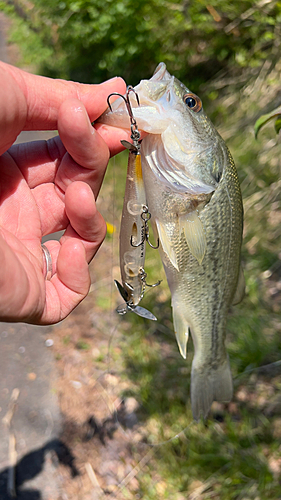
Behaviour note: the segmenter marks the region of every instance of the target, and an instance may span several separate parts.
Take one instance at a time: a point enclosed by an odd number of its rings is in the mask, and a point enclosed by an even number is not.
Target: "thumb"
[[[99,85],[82,84],[75,82],[49,78],[31,74],[10,65],[0,62],[0,74],[1,86],[5,91],[1,92],[0,103],[0,112],[4,111],[4,120],[1,116],[1,127],[0,131],[4,134],[1,139],[0,153],[2,153],[10,147],[21,130],[56,130],[57,126],[58,112],[61,105],[66,99],[73,97],[80,100],[84,105],[92,123],[107,107],[107,97],[110,93],[115,92],[125,93],[126,85],[122,78],[116,77]]]
[[[0,155],[4,153],[13,143],[23,128],[25,124],[27,112],[27,106],[24,93],[15,81],[11,74],[5,68],[7,65],[0,63],[0,79],[1,83],[0,102],[0,113],[1,117],[0,124]]]

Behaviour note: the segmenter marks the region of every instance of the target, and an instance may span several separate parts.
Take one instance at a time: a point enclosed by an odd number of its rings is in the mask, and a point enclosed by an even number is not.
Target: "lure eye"
[[[193,111],[198,112],[202,109],[202,103],[199,97],[196,95],[192,93],[187,93],[189,94],[185,94],[183,98],[184,103]]]

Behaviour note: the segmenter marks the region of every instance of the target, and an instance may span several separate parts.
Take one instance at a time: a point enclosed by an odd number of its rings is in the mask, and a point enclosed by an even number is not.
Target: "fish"
[[[233,386],[229,360],[225,344],[227,315],[231,305],[242,301],[245,285],[240,259],[243,227],[243,207],[238,174],[232,157],[224,141],[204,111],[201,99],[176,78],[169,73],[164,63],[160,63],[150,79],[142,80],[134,89],[138,96],[140,107],[132,96],[131,104],[138,128],[146,133],[141,145],[142,166],[145,191],[155,238],[159,238],[160,243],[159,250],[170,290],[175,335],[181,355],[186,358],[187,343],[190,332],[194,346],[194,354],[191,371],[191,404],[194,420],[206,419],[213,401],[229,402],[233,395]],[[112,104],[112,112],[108,110],[98,120],[108,125],[129,129],[130,125],[124,104],[120,98]]]

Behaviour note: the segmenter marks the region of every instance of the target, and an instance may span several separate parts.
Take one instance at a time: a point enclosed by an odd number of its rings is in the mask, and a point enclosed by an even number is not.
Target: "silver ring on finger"
[[[45,260],[45,278],[46,280],[50,280],[52,276],[53,272],[52,260],[51,255],[47,247],[43,244],[41,244],[42,249]]]

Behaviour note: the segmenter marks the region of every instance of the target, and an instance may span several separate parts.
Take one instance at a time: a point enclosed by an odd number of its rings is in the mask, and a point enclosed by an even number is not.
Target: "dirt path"
[[[112,262],[112,244],[109,240],[103,246],[91,267],[93,286],[88,298],[65,321],[54,327],[37,327],[21,324],[0,324],[0,499],[5,500],[12,498],[13,488],[17,498],[23,500],[83,500],[108,497],[123,498],[122,489],[129,483],[133,499],[138,485],[137,476],[139,460],[146,456],[149,450],[141,442],[143,437],[136,413],[137,405],[134,399],[121,400],[119,395],[126,385],[117,372],[118,362],[111,363],[113,357],[118,357],[118,317],[113,313],[116,297],[112,291],[112,266],[118,271],[118,262]],[[0,13],[0,60],[15,63],[10,57],[12,51],[7,49],[5,38],[7,34],[7,19]],[[53,134],[48,132],[23,132],[16,142],[23,142],[49,138]],[[101,193],[99,204],[104,206],[108,201],[108,193]],[[115,340],[111,345],[112,334]],[[109,344],[112,348],[109,354]]]
[[[55,470],[51,457],[66,453],[60,440],[60,434],[62,425],[58,399],[54,390],[57,374],[54,356],[51,349],[45,343],[52,328],[18,324],[10,324],[0,323],[0,484],[0,500],[10,499],[9,493],[15,487],[19,499],[33,500],[38,499],[45,500],[55,500],[59,498],[58,487]],[[8,29],[7,20],[4,15],[0,12],[0,59],[6,62],[10,61],[11,51],[7,50],[5,39]],[[41,139],[48,139],[52,134],[48,132],[25,132],[18,138],[17,142],[23,142]]]

